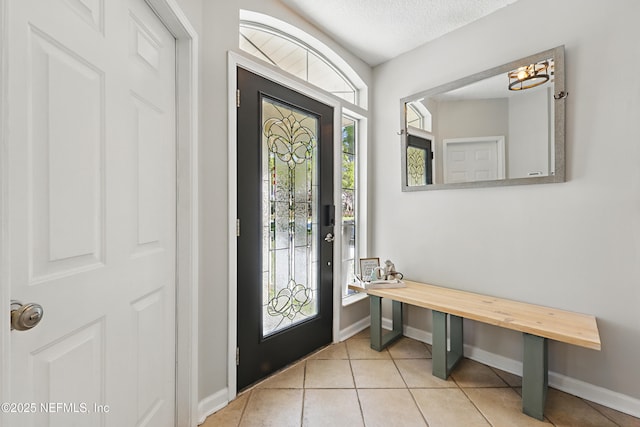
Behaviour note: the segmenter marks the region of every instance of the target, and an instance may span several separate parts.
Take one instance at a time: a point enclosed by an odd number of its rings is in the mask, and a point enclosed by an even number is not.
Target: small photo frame
[[[359,263],[360,261],[360,277],[362,281],[366,281],[370,280],[372,272],[375,268],[380,266],[380,258],[360,258]]]

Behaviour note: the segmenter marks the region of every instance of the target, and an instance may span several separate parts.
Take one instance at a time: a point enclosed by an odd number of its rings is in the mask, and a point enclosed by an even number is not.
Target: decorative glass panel
[[[317,224],[314,213],[318,198],[317,175],[317,143],[318,119],[304,112],[267,98],[262,98],[262,135],[263,223],[265,230],[263,249],[264,278],[263,283],[263,336],[267,336],[318,315],[318,304],[316,296],[318,287],[316,269],[318,265]]]
[[[425,149],[409,146],[407,149],[407,178],[409,186],[413,186],[426,185],[427,180],[426,169],[426,151]]]

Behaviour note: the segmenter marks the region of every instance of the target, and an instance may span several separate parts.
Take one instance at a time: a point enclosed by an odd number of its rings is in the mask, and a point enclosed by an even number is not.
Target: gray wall
[[[640,2],[633,0],[590,1],[578,0],[521,0],[508,7],[375,68],[371,170],[376,171],[372,184],[372,252],[393,259],[406,278],[597,315],[603,348],[601,352],[553,342],[550,346],[550,368],[556,372],[640,400],[640,309],[640,119],[640,81],[628,71],[640,69],[640,25]],[[480,189],[467,189],[404,193],[400,191],[400,152],[398,100],[409,95],[561,44],[566,45],[567,119],[567,183]],[[466,343],[510,359],[522,360],[520,335],[496,327],[467,323]],[[418,309],[408,311],[409,326],[430,327]],[[534,37],[512,37],[533,27],[545,28]]]

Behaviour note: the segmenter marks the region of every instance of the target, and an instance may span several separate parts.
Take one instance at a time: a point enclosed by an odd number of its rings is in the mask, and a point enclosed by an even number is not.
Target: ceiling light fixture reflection
[[[543,84],[550,80],[550,77],[553,73],[553,63],[551,59],[521,67],[508,73],[509,83],[508,89],[513,91],[529,89]]]

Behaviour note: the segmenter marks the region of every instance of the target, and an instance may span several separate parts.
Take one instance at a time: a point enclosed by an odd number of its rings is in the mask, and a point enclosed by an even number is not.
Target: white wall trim
[[[9,234],[10,230],[8,220],[9,207],[7,203],[9,190],[8,185],[9,172],[8,167],[9,162],[8,155],[8,131],[7,127],[8,121],[8,45],[9,45],[7,24],[7,0],[0,0],[0,402],[10,402],[10,377],[11,373],[10,358],[5,356],[10,354],[10,326],[9,322],[10,310],[9,262],[8,251]],[[0,426],[10,426],[7,414],[0,413]]]
[[[370,320],[370,316],[368,316],[355,323],[341,330],[340,329],[338,342],[344,341],[350,338],[369,327],[371,322]]]
[[[237,67],[241,67],[313,98],[334,108],[334,123],[341,123],[342,108],[339,98],[324,92],[293,76],[283,74],[282,71],[241,52],[229,51],[228,56],[228,139],[228,196],[229,200],[228,213],[229,296],[228,307],[228,354],[227,358],[228,380],[228,401],[235,399],[237,386],[235,355],[237,343],[237,250],[236,229],[237,207],[237,124],[236,109]],[[341,284],[335,278],[339,277],[340,256],[337,250],[334,250],[334,286],[333,335],[334,342],[338,340],[340,319]],[[334,141],[340,141],[340,126],[334,126]],[[353,105],[349,107],[357,114],[366,115],[365,111]],[[334,247],[339,249],[341,243],[339,233],[335,233],[336,237]],[[334,155],[334,163],[339,160],[340,156]],[[339,168],[335,168],[335,174],[338,174]]]
[[[227,406],[229,402],[228,397],[229,391],[225,388],[201,400],[198,406],[198,425],[203,424],[207,417],[220,410]]]
[[[233,400],[237,393],[236,349],[237,345],[237,232],[236,228],[237,222],[237,114],[236,110],[237,68],[240,61],[230,52],[228,56],[228,93],[227,97],[228,123],[228,231],[228,275],[229,279],[228,324],[227,381],[227,401]]]
[[[198,162],[199,134],[198,130],[199,102],[199,39],[197,33],[175,0],[145,0],[156,13],[176,39],[176,93],[177,167],[177,240],[176,296],[176,425],[182,427],[195,426],[198,418],[198,324],[199,256],[199,181]]]
[[[549,386],[562,391],[616,410],[640,418],[640,399],[638,399],[555,372],[549,371]],[[464,357],[468,358],[492,367],[520,376],[523,372],[522,361],[509,358],[472,346],[464,344]],[[403,325],[403,335],[432,345],[432,333]],[[382,318],[382,324],[384,329],[391,329],[392,321],[388,318]]]

